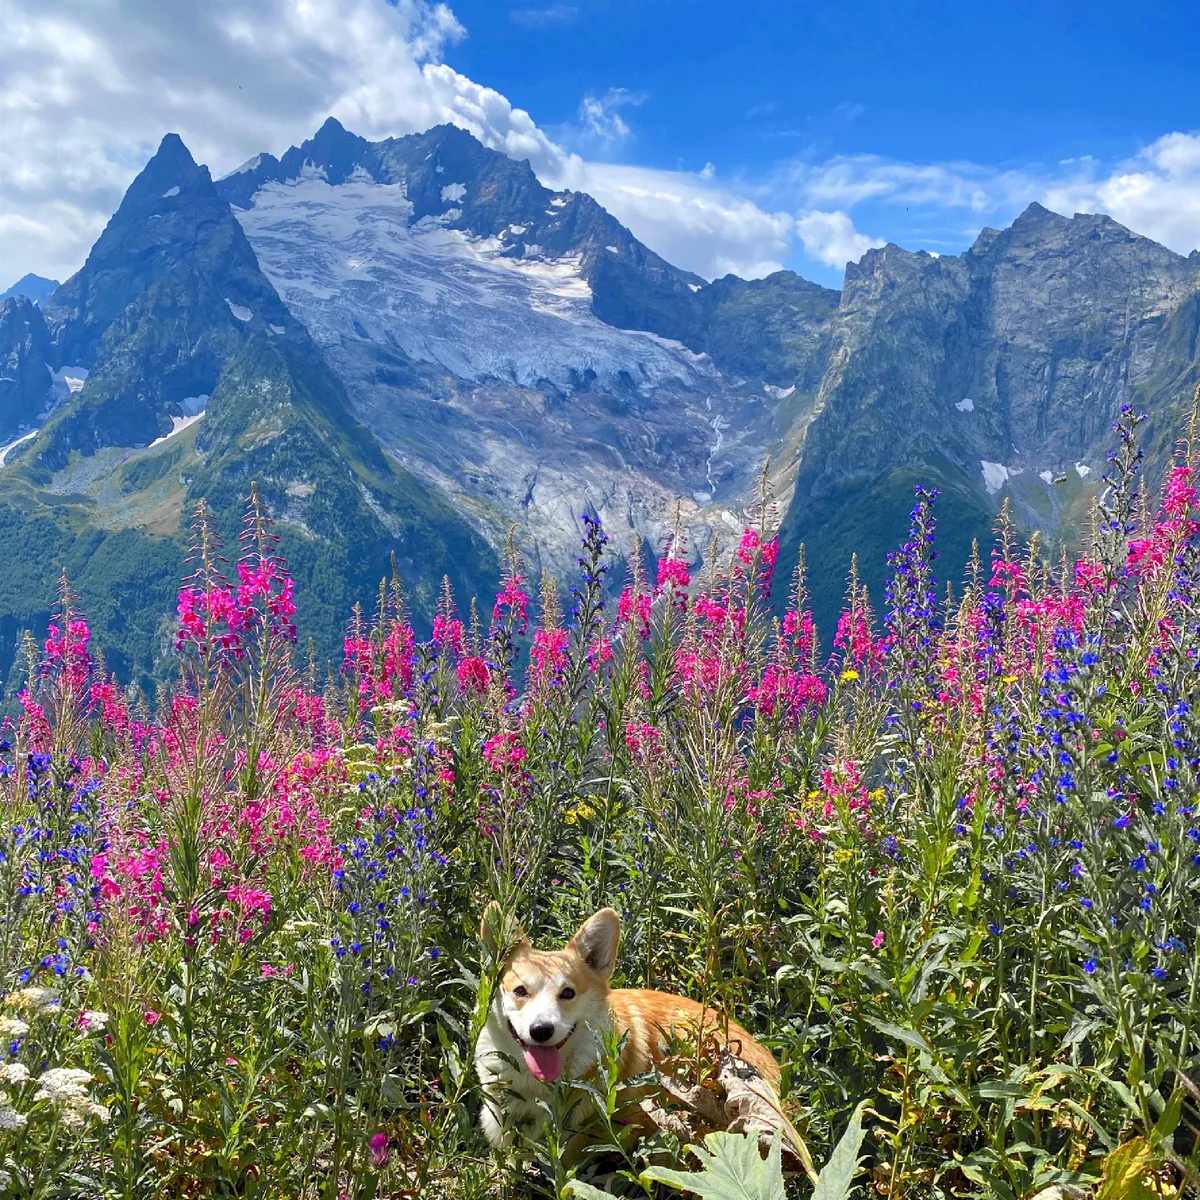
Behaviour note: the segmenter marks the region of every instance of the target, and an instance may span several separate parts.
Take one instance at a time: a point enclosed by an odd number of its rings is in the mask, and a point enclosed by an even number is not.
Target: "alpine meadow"
[[[65,578],[45,641],[26,645],[27,678],[3,744],[4,1099],[0,1117],[5,1188],[27,1196],[629,1196],[677,1186],[712,1196],[784,1197],[787,1158],[798,1195],[847,1196],[855,1181],[883,1196],[1075,1194],[1170,1196],[1193,1178],[1200,854],[1196,797],[1200,560],[1191,432],[1156,502],[1142,479],[1137,413],[1119,420],[1108,483],[1084,554],[1050,563],[1000,515],[994,544],[974,554],[962,585],[942,589],[934,575],[936,493],[920,489],[878,614],[853,571],[828,653],[808,611],[804,561],[789,579],[768,529],[747,527],[733,555],[693,579],[678,544],[660,559],[634,554],[615,605],[606,605],[606,533],[585,514],[576,583],[565,600],[548,576],[535,602],[513,549],[492,612],[460,617],[447,587],[425,641],[414,633],[396,577],[350,628],[336,679],[296,661],[293,586],[257,494],[228,568],[203,504],[178,601],[177,676],[154,708],[130,698],[89,654],[89,626]],[[672,1086],[650,1110],[661,1131],[633,1144],[619,1124],[614,1070],[554,1084],[532,1165],[491,1160],[476,1130],[479,1102],[469,1062],[496,986],[501,950],[478,943],[478,914],[490,899],[550,940],[563,940],[602,902],[617,908],[624,928],[616,974],[627,984],[669,987],[739,1016],[783,1064],[782,1115],[741,1102],[710,1037],[672,1046]],[[567,1134],[590,1125],[598,1141],[581,1165],[563,1165]],[[714,1157],[699,1176],[685,1147],[706,1137]],[[772,588],[787,594],[782,620],[772,614]],[[528,667],[514,666],[528,631]]]
[[[1195,125],[1200,9],[1185,0],[962,4],[959,0],[687,0],[204,0],[0,0],[0,1200],[1200,1200],[1200,131]]]

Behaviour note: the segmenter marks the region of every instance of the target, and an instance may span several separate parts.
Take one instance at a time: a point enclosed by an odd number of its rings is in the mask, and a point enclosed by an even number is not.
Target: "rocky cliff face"
[[[53,292],[42,314],[24,299],[0,304],[0,550],[30,581],[11,596],[0,587],[0,641],[19,614],[44,612],[59,560],[114,608],[109,627],[130,630],[123,653],[136,670],[157,616],[194,500],[204,495],[231,532],[240,498],[255,479],[277,515],[321,651],[333,651],[353,601],[365,598],[395,552],[418,616],[429,613],[443,572],[464,596],[486,591],[509,528],[516,525],[532,571],[572,572],[581,510],[597,511],[621,553],[639,536],[658,547],[679,516],[693,558],[729,552],[755,499],[763,463],[770,458],[785,564],[807,543],[815,608],[828,630],[853,550],[878,597],[886,552],[901,538],[915,482],[941,487],[942,575],[956,580],[975,537],[987,540],[1000,503],[1010,498],[1020,523],[1060,540],[1077,537],[1101,480],[1110,424],[1126,401],[1151,411],[1153,451],[1165,455],[1200,373],[1200,253],[1184,259],[1100,216],[1060,217],[1034,204],[1006,231],[985,230],[965,254],[940,258],[887,245],[850,266],[840,295],[783,271],[761,280],[701,280],[655,256],[587,195],[545,189],[530,170],[450,126],[372,144],[332,122],[278,159],[263,154],[216,184],[172,136],[134,183],[80,273]]]
[[[973,536],[987,536],[997,505],[1010,497],[1020,523],[1060,537],[1075,535],[1104,469],[1112,425],[1123,403],[1137,402],[1169,424],[1178,418],[1179,375],[1195,357],[1194,343],[1177,323],[1200,289],[1200,253],[1185,259],[1101,216],[1062,217],[1034,204],[1006,231],[984,230],[970,250],[953,258],[910,253],[892,245],[872,251],[849,268],[784,533],[789,549],[803,539],[824,550],[851,548],[838,512],[858,508],[872,534],[859,542],[866,563],[875,562],[899,534],[904,509],[898,493],[917,477],[951,490],[954,498],[942,506],[951,527],[950,575],[955,576]],[[895,513],[891,519],[877,519],[881,505]]]
[[[50,339],[39,309],[24,296],[17,296],[0,301],[0,455],[19,436],[35,428],[54,400],[53,372],[50,363]]]

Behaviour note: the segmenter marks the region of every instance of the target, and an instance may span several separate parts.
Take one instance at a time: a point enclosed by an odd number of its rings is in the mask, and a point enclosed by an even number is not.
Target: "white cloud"
[[[1175,132],[1163,136],[1105,176],[1084,175],[1047,188],[1042,201],[1052,209],[1069,215],[1079,211],[1103,211],[1137,232],[1142,233],[1185,255],[1200,247],[1200,134]]]
[[[622,88],[610,88],[603,96],[587,95],[581,102],[579,108],[579,118],[583,140],[597,142],[603,149],[612,149],[627,140],[633,132],[620,113],[620,108],[639,105],[644,101],[644,97]]]
[[[445,49],[465,34],[449,7],[420,0],[208,0],[203,6],[150,0],[0,0],[0,79],[0,264],[14,279],[29,271],[64,278],[78,268],[129,183],[168,130],[178,131],[193,154],[218,177],[265,149],[277,153],[311,135],[330,113],[368,139],[399,135],[448,121],[467,129],[490,147],[529,161],[548,186],[587,189],[663,256],[707,276],[733,271],[759,274],[778,267],[789,249],[790,217],[762,212],[752,201],[714,187],[708,177],[588,162],[565,149],[500,93],[470,79],[441,61]],[[639,98],[614,88],[586,111],[592,130],[613,145],[629,131],[619,111]]]
[[[851,261],[857,262],[868,249],[883,245],[884,241],[858,232],[848,214],[839,210],[829,212],[813,209],[800,214],[796,220],[796,230],[809,257],[830,267],[841,268]]]
[[[577,6],[559,3],[544,7],[536,7],[514,8],[509,10],[509,18],[513,23],[524,27],[536,29],[567,26],[574,23],[580,11]]]
[[[1184,254],[1200,247],[1200,133],[1173,132],[1157,139],[1128,160],[1105,167],[1092,157],[1059,163],[1052,169],[1033,167],[1002,170],[965,162],[923,164],[892,160],[873,155],[839,156],[818,164],[794,164],[777,172],[772,184],[774,193],[791,195],[807,206],[847,211],[868,202],[966,212],[978,219],[1006,223],[1034,199],[1067,217],[1079,212],[1104,212],[1131,229]]]
[[[760,277],[780,268],[790,249],[795,222],[787,212],[769,212],[731,190],[714,187],[706,173],[673,172],[616,164],[586,162],[574,156],[563,163],[561,173],[545,180],[553,185],[587,192],[621,220],[641,240],[672,263],[710,279],[732,272],[747,277]]]

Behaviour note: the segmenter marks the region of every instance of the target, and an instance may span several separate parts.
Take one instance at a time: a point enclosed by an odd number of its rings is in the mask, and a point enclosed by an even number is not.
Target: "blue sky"
[[[329,114],[369,139],[404,134],[450,120],[515,158],[527,158],[547,185],[588,191],[667,259],[710,278],[729,272],[758,277],[784,265],[835,287],[846,264],[886,240],[943,254],[963,250],[984,225],[1005,226],[1033,199],[1059,212],[1102,211],[1185,255],[1200,246],[1200,3],[1186,2],[874,3],[809,4],[767,0],[337,0],[207,0],[201,5],[150,0],[5,0],[0,57],[0,287],[29,271],[62,279],[77,269],[134,175],[167,131],[174,131],[219,176],[264,149],[278,154],[312,134]]]
[[[1200,6],[1182,2],[916,3],[910,2],[788,3],[781,0],[747,0],[734,6],[715,0],[574,0],[564,3],[459,0],[452,7],[470,35],[446,54],[448,63],[504,93],[568,146],[590,155],[662,168],[698,171],[711,162],[717,175],[760,185],[769,200],[788,206],[786,174],[793,163],[821,164],[836,156],[872,155],[907,163],[963,163],[1040,178],[1064,175],[1074,159],[1095,158],[1097,172],[1132,157],[1168,131],[1200,129]],[[985,213],[937,204],[870,201],[854,206],[855,227],[911,248],[958,252],[987,219],[1011,219],[1024,203],[1007,197]],[[605,147],[581,129],[579,103],[619,91],[627,101],[616,110],[630,132]],[[813,262],[796,243],[786,264],[824,282],[836,282],[842,272]]]

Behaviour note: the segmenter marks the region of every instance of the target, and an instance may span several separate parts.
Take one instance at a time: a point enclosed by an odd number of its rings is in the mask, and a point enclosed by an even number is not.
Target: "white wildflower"
[[[0,1130],[9,1131],[21,1129],[26,1125],[27,1117],[23,1114],[17,1112],[8,1102],[0,1104]]]
[[[10,1037],[19,1038],[27,1034],[29,1027],[26,1022],[18,1018],[3,1016],[0,1020],[0,1037]]]
[[[107,1123],[110,1119],[111,1113],[109,1107],[101,1104],[92,1103],[90,1106],[90,1115],[94,1116],[102,1123]]]
[[[61,1103],[81,1099],[87,1099],[85,1088],[92,1083],[93,1077],[90,1072],[81,1069],[60,1067],[47,1070],[38,1079],[39,1089],[35,1096],[35,1100],[49,1100],[55,1103]]]
[[[82,1069],[61,1067],[48,1070],[38,1077],[39,1088],[34,1097],[35,1101],[48,1100],[59,1112],[64,1125],[72,1129],[79,1129],[88,1117],[95,1117],[105,1123],[110,1117],[109,1109],[94,1102],[86,1090],[94,1079],[91,1073]]]
[[[10,1172],[0,1169],[0,1191],[10,1186],[13,1178]]]
[[[106,1013],[98,1010],[84,1010],[80,1018],[80,1027],[89,1032],[100,1032],[104,1030],[111,1017]]]
[[[8,1083],[24,1083],[31,1078],[29,1070],[25,1064],[18,1062],[11,1062],[0,1065],[0,1081]]]
[[[57,1008],[59,1004],[59,993],[53,989],[38,985],[32,985],[9,995],[5,1000],[6,1006],[36,1013],[45,1013]]]

